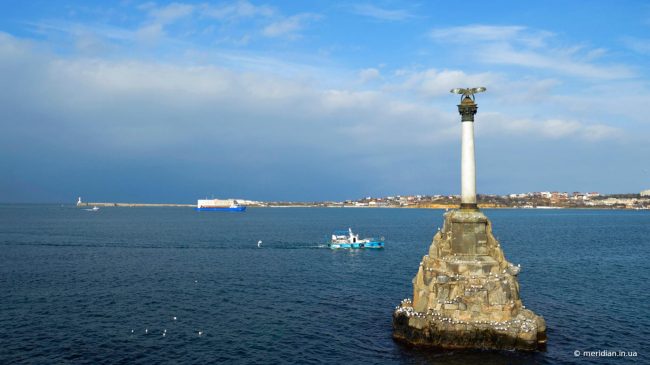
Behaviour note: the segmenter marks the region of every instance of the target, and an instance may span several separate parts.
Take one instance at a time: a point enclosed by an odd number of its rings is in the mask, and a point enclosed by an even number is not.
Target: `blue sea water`
[[[250,208],[244,213],[198,212],[188,208],[103,208],[97,212],[62,206],[4,205],[0,207],[0,363],[256,363],[345,364],[349,363],[394,364],[558,364],[562,363],[593,364],[649,362],[650,314],[650,211],[544,210],[486,210],[509,261],[523,266],[519,277],[524,304],[547,320],[549,342],[547,353],[468,351],[442,352],[410,348],[391,340],[391,313],[396,304],[412,293],[411,281],[442,219],[441,210],[407,209],[283,208]],[[385,250],[333,251],[322,246],[331,231],[349,227],[365,236],[385,236]],[[574,357],[574,351],[637,351],[638,358]]]

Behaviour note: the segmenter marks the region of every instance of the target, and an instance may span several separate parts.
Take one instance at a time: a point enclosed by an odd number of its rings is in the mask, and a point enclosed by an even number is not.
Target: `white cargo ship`
[[[240,205],[237,200],[231,199],[227,199],[223,200],[219,199],[198,199],[197,204],[196,211],[234,211],[241,212],[246,210],[246,206]]]

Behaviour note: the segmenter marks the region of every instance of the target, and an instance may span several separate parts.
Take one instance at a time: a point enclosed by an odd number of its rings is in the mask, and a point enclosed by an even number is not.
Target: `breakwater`
[[[106,202],[83,202],[76,205],[82,207],[95,207],[93,206],[102,207],[195,207],[197,204],[183,204],[161,203],[128,203]]]

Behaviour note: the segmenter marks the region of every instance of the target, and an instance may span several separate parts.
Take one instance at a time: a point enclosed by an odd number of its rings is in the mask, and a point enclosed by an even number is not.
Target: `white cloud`
[[[545,53],[529,50],[518,50],[507,44],[495,44],[486,46],[483,50],[480,60],[483,62],[505,65],[512,65],[549,70],[561,74],[585,78],[598,79],[619,79],[632,77],[634,74],[627,66],[619,65],[599,65],[576,59],[571,52],[567,52],[560,49],[555,49]]]
[[[601,124],[587,124],[573,120],[551,119],[542,122],[536,127],[542,135],[552,139],[556,139],[570,137],[592,141],[598,141],[608,139],[617,139],[621,137],[623,133],[621,129]]]
[[[397,75],[406,80],[398,87],[402,89],[413,90],[430,97],[433,96],[447,95],[452,88],[463,87],[490,86],[500,78],[492,73],[484,73],[468,74],[459,70],[444,70],[428,69],[422,71],[398,70]]]
[[[590,119],[597,117],[601,119],[615,121],[615,125],[635,125],[640,126],[649,124],[646,113],[639,113],[638,109],[630,106],[643,105],[650,99],[649,85],[641,79],[623,82],[608,82],[581,89],[577,92],[552,95],[551,99],[557,109],[565,110],[569,113],[580,115]]]
[[[479,25],[466,25],[468,26],[463,26],[444,28],[438,28],[434,29],[430,32],[430,36],[437,40],[448,42],[469,42],[492,41],[509,41],[518,37],[526,28],[522,26],[501,26]]]
[[[540,132],[545,136],[552,138],[560,138],[577,133],[582,127],[582,125],[575,121],[569,121],[557,119],[550,119],[542,122],[539,128]]]
[[[282,147],[307,143],[313,148],[326,151],[338,145],[359,146],[347,149],[353,154],[359,151],[360,146],[379,142],[389,145],[422,146],[433,141],[447,141],[448,135],[438,133],[438,128],[447,118],[433,107],[392,100],[389,94],[378,91],[359,91],[344,89],[326,89],[319,85],[296,78],[295,74],[288,78],[261,72],[231,70],[215,66],[188,66],[149,62],[57,57],[51,54],[35,52],[11,36],[3,35],[0,40],[0,68],[11,74],[0,74],[6,80],[21,79],[20,89],[0,93],[0,100],[14,108],[28,105],[31,112],[50,115],[47,120],[33,119],[53,126],[70,137],[96,146],[99,151],[160,151],[181,146],[195,146],[198,141],[206,142],[215,138],[223,145],[256,141],[264,145]],[[65,138],[47,144],[71,142]],[[364,138],[358,141],[360,130]]]
[[[164,33],[163,29],[163,25],[159,23],[154,23],[143,26],[136,31],[136,35],[139,40],[146,42],[154,42],[163,37]]]
[[[596,142],[604,140],[620,140],[625,134],[622,129],[599,123],[587,123],[571,119],[550,118],[550,119],[535,120],[526,118],[515,118],[499,113],[483,113],[481,117],[481,132],[488,134],[525,136],[532,141],[539,138],[551,140],[569,139]]]
[[[151,18],[153,18],[156,23],[163,24],[168,24],[173,22],[177,20],[191,15],[194,10],[194,6],[188,4],[178,3],[172,3],[162,7],[152,7],[148,9],[148,13]]]
[[[60,58],[50,54],[40,55],[25,42],[0,32],[0,59],[5,64],[14,60],[12,67],[4,67],[12,76],[24,79],[19,90],[0,99],[12,104],[27,103],[65,124],[64,129],[73,128],[87,140],[103,144],[118,143],[122,149],[155,149],[170,145],[189,143],[196,138],[209,138],[217,133],[236,133],[243,128],[250,133],[244,138],[272,143],[293,143],[269,129],[294,130],[317,148],[327,148],[333,139],[339,143],[376,144],[424,147],[432,143],[456,141],[457,135],[457,115],[449,88],[486,85],[491,93],[482,100],[493,105],[481,112],[481,131],[491,138],[518,135],[533,139],[599,141],[625,138],[623,129],[590,120],[587,105],[581,117],[564,117],[566,108],[554,107],[555,117],[545,117],[545,106],[535,107],[557,83],[554,79],[528,80],[511,80],[494,73],[469,73],[459,70],[398,70],[395,77],[381,78],[384,83],[376,89],[360,91],[343,87],[325,88],[310,77],[315,70],[304,69],[303,78],[295,76],[299,65],[284,65],[276,60],[271,69],[287,68],[295,71],[284,76],[255,64],[266,60],[238,59],[233,62],[252,64],[252,68],[239,69],[214,66],[190,66],[132,61],[114,61],[80,58]],[[363,80],[377,80],[382,76],[378,69],[370,68],[358,72]],[[518,106],[524,110],[507,115],[487,110],[503,110],[509,113]],[[407,97],[410,92],[426,96],[425,100]],[[93,139],[97,130],[102,130],[101,140]],[[46,59],[35,66],[34,59]],[[106,109],[107,101],[115,107]],[[532,114],[539,114],[534,118],[523,116]]]
[[[583,126],[582,137],[588,140],[595,141],[606,139],[617,139],[624,136],[624,132],[620,128],[616,128],[607,125],[597,124],[595,125],[587,125]]]
[[[588,79],[621,79],[633,77],[635,73],[628,66],[595,62],[608,52],[604,48],[589,49],[581,45],[566,47],[551,46],[557,36],[554,33],[518,26],[466,25],[468,26],[432,29],[430,35],[434,41],[459,45],[459,50],[478,63],[482,63],[502,65],[512,65],[527,68],[545,70],[559,74]]]
[[[114,42],[127,41],[133,40],[135,37],[135,32],[121,28],[114,27],[103,25],[97,25],[89,26],[68,21],[67,22],[51,20],[50,21],[32,22],[26,22],[25,24],[34,32],[44,35],[50,35],[53,33],[60,33],[69,34],[75,36],[82,36],[91,35],[101,39],[109,40]]]
[[[607,50],[603,48],[594,48],[596,49],[589,50],[584,56],[584,60],[592,61],[602,57],[608,54]]]
[[[352,11],[356,14],[381,20],[394,21],[404,21],[415,16],[405,9],[392,9],[392,10],[381,8],[371,4],[357,4],[352,7]]]
[[[203,5],[203,14],[209,17],[225,20],[231,20],[239,18],[256,17],[256,16],[267,17],[273,16],[276,12],[274,9],[268,6],[260,5],[261,6],[254,5],[247,1],[243,0],[228,4],[217,6]]]
[[[625,46],[635,52],[646,55],[650,54],[650,39],[637,38],[633,37],[625,37],[622,41]]]
[[[146,3],[140,6],[140,9],[146,11],[150,20],[136,30],[135,37],[138,40],[150,43],[155,42],[162,38],[165,34],[164,27],[177,21],[180,19],[191,16],[194,11],[194,6],[192,5],[180,3],[173,3],[160,7],[153,3]]]
[[[643,133],[634,134],[617,119],[601,112],[607,108],[616,116],[618,107],[639,119],[623,114],[621,119],[643,131],[645,120],[632,105],[642,105],[648,94],[647,87],[641,82],[635,87],[620,85],[621,93],[616,100],[605,83],[601,90],[591,89],[572,94],[555,78],[519,77],[497,72],[471,72],[459,69],[403,69],[395,71],[382,67],[342,72],[348,79],[317,63],[294,64],[253,53],[218,55],[231,62],[191,56],[192,64],[117,58],[88,58],[72,55],[58,56],[34,41],[25,41],[0,32],[0,79],[13,87],[0,90],[0,107],[8,117],[0,119],[0,156],[11,156],[13,166],[30,166],[23,171],[37,171],[39,161],[30,154],[47,155],[70,164],[83,157],[102,167],[110,158],[115,168],[100,178],[122,173],[123,166],[131,164],[139,171],[151,172],[150,165],[166,166],[175,177],[180,174],[166,161],[175,160],[192,172],[233,170],[245,179],[262,174],[277,177],[279,187],[286,187],[285,181],[298,179],[301,184],[322,180],[322,176],[305,179],[302,169],[324,170],[339,163],[359,173],[354,176],[377,176],[373,181],[391,181],[393,175],[410,175],[424,186],[443,175],[456,177],[457,166],[453,163],[459,135],[458,116],[449,88],[468,86],[488,86],[488,93],[481,95],[477,127],[479,146],[524,143],[554,150],[559,157],[549,158],[547,153],[522,151],[521,162],[536,158],[553,160],[550,166],[562,164],[563,154],[572,153],[575,144],[616,143],[642,140]],[[357,84],[354,75],[374,80],[371,87]],[[403,186],[401,180],[388,188]],[[30,140],[30,149],[25,148],[24,140]],[[336,180],[350,186],[351,180]],[[290,166],[279,174],[278,167]]]
[[[308,21],[320,18],[317,15],[308,13],[303,13],[301,14],[293,15],[272,23],[267,26],[263,29],[262,34],[267,37],[282,37],[280,36],[297,37],[296,33],[302,29]]]
[[[361,83],[365,83],[379,78],[381,77],[380,72],[378,69],[374,68],[367,68],[360,71],[359,72],[358,76]]]

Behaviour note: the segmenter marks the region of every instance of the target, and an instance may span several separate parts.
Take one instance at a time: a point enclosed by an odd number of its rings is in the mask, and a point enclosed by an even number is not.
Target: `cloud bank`
[[[10,86],[0,90],[0,167],[5,173],[0,183],[0,201],[69,201],[80,195],[115,200],[188,202],[204,195],[272,200],[279,199],[302,200],[343,199],[359,196],[419,193],[456,193],[458,189],[459,133],[456,96],[448,93],[454,87],[487,86],[488,92],[480,96],[476,127],[480,191],[500,193],[525,190],[565,189],[568,183],[598,191],[620,186],[619,176],[642,180],[629,163],[612,164],[606,172],[598,161],[627,161],[648,150],[639,132],[648,131],[647,118],[629,105],[642,105],[650,94],[636,67],[609,61],[607,49],[559,43],[557,34],[520,25],[474,25],[426,28],[426,47],[449,50],[450,56],[472,61],[451,66],[426,64],[393,64],[368,59],[348,66],[312,50],[285,54],[287,44],[307,44],[315,39],[309,30],[317,24],[325,26],[329,18],[313,11],[288,12],[266,5],[242,1],[214,5],[174,3],[162,6],[151,4],[139,8],[142,17],[130,27],[45,21],[28,25],[45,36],[42,40],[0,32],[0,82]],[[415,19],[409,12],[366,5],[355,8],[357,15],[392,22]],[[55,47],[54,36],[73,40],[74,47]],[[267,42],[271,51],[253,51],[249,45]]]

